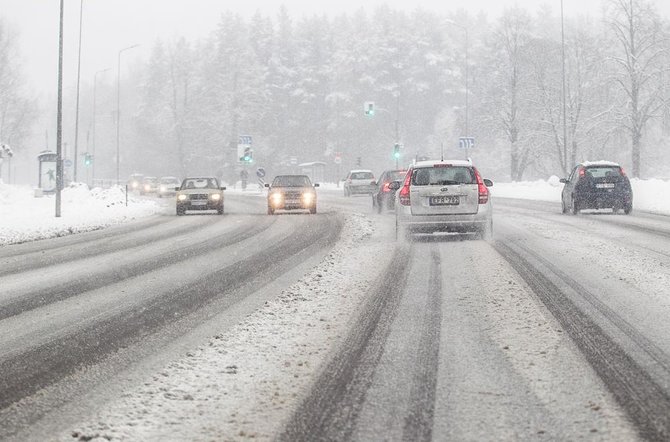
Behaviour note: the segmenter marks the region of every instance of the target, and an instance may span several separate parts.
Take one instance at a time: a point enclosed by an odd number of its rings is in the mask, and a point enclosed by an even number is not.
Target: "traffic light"
[[[85,153],[84,156],[84,164],[87,166],[91,166],[93,162],[93,155],[89,153]]]
[[[243,161],[246,162],[251,162],[253,158],[253,152],[251,148],[252,147],[246,147],[244,148]]]
[[[395,159],[399,159],[401,155],[400,151],[401,147],[402,146],[398,143],[395,143],[394,145],[393,152],[393,156]]]
[[[366,116],[369,117],[373,117],[375,113],[375,106],[374,102],[365,102],[364,107],[364,111]]]

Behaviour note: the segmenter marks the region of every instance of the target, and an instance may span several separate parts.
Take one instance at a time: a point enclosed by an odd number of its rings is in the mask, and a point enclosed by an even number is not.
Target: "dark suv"
[[[577,165],[573,170],[569,178],[560,180],[565,185],[562,191],[562,212],[576,214],[585,209],[612,209],[615,213],[622,209],[626,215],[632,212],[633,195],[630,182],[622,167],[616,163],[600,161],[602,162],[585,162]]]
[[[402,181],[404,178],[407,172],[406,170],[387,170],[382,173],[379,179],[376,183],[376,188],[373,192],[372,197],[373,208],[376,208],[377,212],[380,213],[386,209],[390,210],[394,209],[395,192],[388,186],[394,181]]]

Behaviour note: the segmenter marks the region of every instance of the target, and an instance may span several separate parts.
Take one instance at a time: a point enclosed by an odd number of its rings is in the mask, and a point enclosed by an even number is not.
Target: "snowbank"
[[[162,210],[158,204],[152,201],[140,200],[130,197],[128,207],[126,207],[124,190],[119,186],[108,189],[95,188],[90,191],[86,185],[77,183],[63,190],[61,216],[55,219],[55,197],[51,195],[38,198],[34,197],[34,191],[32,187],[0,184],[0,246],[100,229],[118,223],[154,214]]]
[[[521,182],[503,183],[496,182],[491,190],[494,197],[536,200],[554,202],[560,204],[563,185],[556,176],[552,176],[547,180],[542,180]],[[634,209],[637,210],[661,213],[670,215],[670,198],[666,197],[670,194],[670,180],[650,179],[645,180],[639,179],[631,179],[634,198]]]

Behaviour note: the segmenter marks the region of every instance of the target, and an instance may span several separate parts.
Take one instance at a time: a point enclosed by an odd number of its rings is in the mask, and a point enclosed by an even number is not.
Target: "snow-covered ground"
[[[130,196],[127,208],[125,204],[125,196],[122,187],[106,189],[95,188],[90,190],[82,183],[63,189],[62,196],[61,218],[55,218],[55,197],[51,195],[38,198],[34,197],[34,190],[29,186],[8,185],[0,183],[0,246],[94,230],[134,219],[151,215],[163,210],[157,203],[147,200],[140,200]]]
[[[167,365],[158,373],[147,375],[142,384],[125,392],[122,398],[106,405],[94,416],[59,437],[60,440],[72,440],[73,436],[83,440],[270,440],[279,423],[285,421],[300,399],[295,393],[307,388],[329,356],[330,347],[336,347],[346,333],[348,323],[356,314],[365,295],[385,264],[393,256],[394,242],[378,241],[380,235],[391,235],[374,228],[373,222],[363,215],[352,214],[347,217],[341,239],[333,250],[308,274],[228,331],[214,336],[210,341]]]
[[[495,182],[492,191],[493,197],[525,199],[555,202],[560,204],[563,185],[556,176],[552,176],[547,180],[528,181],[507,183]],[[634,198],[634,209],[644,211],[670,214],[670,198],[666,197],[670,194],[670,180],[650,179],[631,179]]]

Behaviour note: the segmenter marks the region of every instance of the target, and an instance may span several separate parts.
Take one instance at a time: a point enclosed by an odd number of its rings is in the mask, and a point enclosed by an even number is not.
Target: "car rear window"
[[[471,168],[458,166],[451,166],[449,167],[439,167],[419,168],[414,171],[411,180],[411,184],[416,186],[439,185],[472,184],[477,183]]]
[[[307,187],[311,186],[311,182],[308,176],[279,176],[274,179],[272,186],[275,187]]]
[[[182,184],[181,189],[217,189],[219,188],[217,180],[212,178],[197,178],[192,179],[185,179]]]
[[[396,171],[389,174],[389,181],[402,181],[406,175],[407,172],[405,171]]]
[[[590,167],[586,168],[586,174],[593,178],[617,177],[622,176],[620,167],[612,166],[600,166],[598,167]]]
[[[370,180],[374,179],[374,175],[370,172],[355,172],[351,173],[351,179],[354,180]]]

